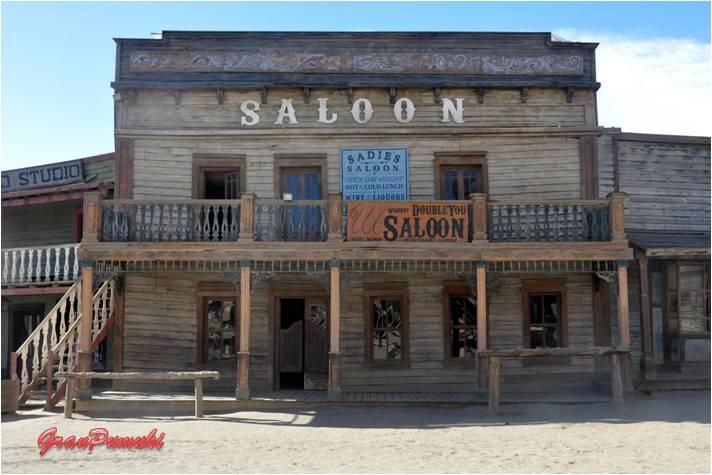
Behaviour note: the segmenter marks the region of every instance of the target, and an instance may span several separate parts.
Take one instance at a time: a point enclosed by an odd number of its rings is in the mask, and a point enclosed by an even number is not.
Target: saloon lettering
[[[464,123],[464,98],[441,98],[441,123]],[[375,114],[375,107],[368,98],[358,98],[353,101],[350,111],[353,121],[361,125],[368,124]],[[399,123],[408,124],[415,118],[417,109],[411,99],[404,97],[396,100],[392,107],[393,119]],[[292,97],[280,100],[277,110],[274,125],[297,125],[299,120]],[[246,100],[240,104],[241,115],[240,124],[245,127],[251,127],[259,125],[261,118],[260,113],[263,109],[258,102],[253,100]],[[318,124],[332,124],[343,118],[337,113],[329,110],[328,98],[317,98],[318,107],[315,114]]]
[[[469,224],[467,204],[452,204],[445,202],[412,202],[395,206],[391,203],[366,202],[360,203],[348,202],[347,239],[353,241],[428,241],[461,242],[467,241]]]

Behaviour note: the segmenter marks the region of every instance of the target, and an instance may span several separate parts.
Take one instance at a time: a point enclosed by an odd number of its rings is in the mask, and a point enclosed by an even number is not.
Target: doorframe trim
[[[280,316],[279,311],[278,300],[284,298],[295,298],[322,297],[326,299],[327,308],[329,304],[328,293],[323,289],[309,285],[302,288],[295,288],[287,286],[272,288],[268,291],[268,340],[267,363],[267,380],[273,392],[279,390],[279,372],[277,366],[278,363],[279,339],[277,319]]]

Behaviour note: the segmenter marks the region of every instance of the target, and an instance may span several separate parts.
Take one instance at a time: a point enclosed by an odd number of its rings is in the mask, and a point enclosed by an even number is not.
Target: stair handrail
[[[20,346],[15,351],[15,353],[19,354],[28,347],[31,341],[35,338],[36,334],[42,330],[47,326],[49,326],[50,319],[49,317],[55,312],[57,312],[62,305],[66,305],[66,302],[76,287],[78,300],[81,301],[81,279],[73,284],[62,297],[48,313],[42,321]],[[79,308],[74,319],[77,320],[81,314],[81,310]]]

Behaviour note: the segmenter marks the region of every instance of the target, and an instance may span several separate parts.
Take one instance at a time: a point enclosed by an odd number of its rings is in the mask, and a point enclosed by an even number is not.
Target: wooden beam
[[[342,202],[340,193],[333,193],[329,195],[328,212],[328,241],[337,242],[343,241],[342,230],[342,222],[343,218],[342,213]]]
[[[133,199],[134,158],[134,140],[126,138],[116,138],[116,145],[115,181],[116,182],[115,191],[115,197],[123,199]]]
[[[203,383],[202,379],[195,378],[194,382],[195,394],[195,418],[202,418],[204,414],[203,395]]]
[[[473,221],[473,231],[472,242],[480,244],[488,239],[487,230],[487,193],[474,193],[469,196],[471,201]]]
[[[250,370],[250,330],[251,308],[251,268],[250,270],[251,262],[243,259],[240,263],[240,316],[239,349],[237,363],[237,386],[236,397],[239,399],[250,399],[250,394],[249,372]]]
[[[614,404],[618,407],[623,407],[623,391],[622,372],[620,360],[620,356],[615,353],[610,354],[611,380],[611,386]]]
[[[100,196],[98,192],[91,192],[84,195],[83,214],[83,231],[82,242],[98,242],[101,236],[102,222],[102,208],[100,200]]]
[[[30,287],[20,287],[2,288],[2,296],[17,296],[40,295],[61,295],[65,293],[74,282],[70,282],[65,286]]]
[[[238,241],[241,242],[254,242],[255,210],[255,193],[241,193],[240,212],[240,227]]]
[[[501,361],[499,357],[493,357],[488,360],[489,382],[489,402],[488,400],[489,412],[492,415],[497,415],[499,411],[500,395],[500,383]]]
[[[477,305],[476,309],[477,315],[477,350],[480,351],[486,350],[488,346],[487,298],[486,291],[486,273],[487,263],[481,261],[477,263],[476,271]]]
[[[581,175],[581,199],[594,199],[598,198],[598,181],[597,158],[597,138],[590,136],[582,136],[579,139],[580,171]]]
[[[630,327],[629,306],[628,283],[628,261],[622,260],[618,262],[618,327],[619,333],[618,346],[624,349],[630,350]],[[622,374],[623,386],[626,391],[632,391],[633,387],[632,380],[632,363],[630,354],[622,356],[621,372]]]
[[[125,297],[125,276],[119,276],[115,287],[116,293],[114,300],[115,305],[113,315],[113,356],[112,369],[115,373],[123,371],[123,351],[124,329]]]
[[[653,379],[655,370],[654,365],[653,342],[652,319],[648,266],[648,258],[639,258],[640,284],[640,306],[641,310],[640,315],[642,353],[643,359],[643,371],[646,379]]]
[[[80,307],[82,315],[79,327],[79,353],[78,351],[79,362],[78,366],[80,371],[87,372],[91,370],[92,356],[91,348],[92,344],[93,308],[93,261],[83,261],[81,269],[81,294]],[[86,392],[91,388],[91,379],[80,379],[78,387]]]
[[[624,209],[624,205],[625,193],[621,192],[612,192],[608,195],[610,200],[609,216],[611,235],[611,240],[616,241],[624,241],[626,238],[625,232]]]
[[[340,372],[340,320],[341,298],[341,280],[340,261],[335,259],[330,262],[330,303],[329,310],[330,314],[329,325],[330,342],[329,351],[328,399],[341,399]]]

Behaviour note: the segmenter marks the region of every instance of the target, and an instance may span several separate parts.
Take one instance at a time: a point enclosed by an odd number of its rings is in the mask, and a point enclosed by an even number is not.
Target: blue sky
[[[572,40],[601,42],[598,53],[598,75],[603,85],[599,97],[599,118],[602,125],[624,127],[626,131],[667,133],[710,134],[705,98],[709,99],[710,71],[709,54],[710,32],[710,6],[709,2],[631,3],[616,2],[462,3],[292,3],[96,2],[2,2],[2,51],[1,169],[10,169],[113,151],[113,114],[112,91],[109,85],[114,75],[114,37],[145,37],[162,30],[272,30],[495,31],[552,31]]]

